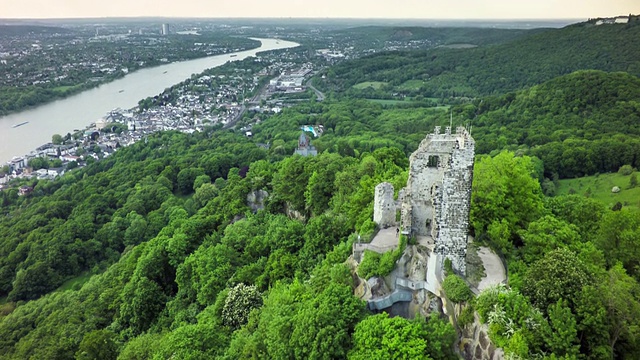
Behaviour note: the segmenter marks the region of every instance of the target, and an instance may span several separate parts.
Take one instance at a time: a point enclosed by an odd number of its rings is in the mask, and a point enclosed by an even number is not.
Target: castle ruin
[[[374,205],[374,221],[381,229],[396,225],[396,206],[394,198],[394,189],[392,184],[385,182],[376,186],[375,190]]]
[[[404,235],[435,243],[434,252],[444,258],[450,259],[455,270],[462,275],[466,275],[466,257],[475,143],[472,137],[464,127],[458,127],[455,134],[451,134],[451,127],[446,127],[444,134],[439,133],[441,129],[438,125],[433,133],[428,135],[421,143],[418,149],[411,155],[409,175],[406,187],[400,191],[399,200],[401,207],[401,219],[400,230]],[[376,187],[376,200],[374,204],[374,219],[381,227],[388,226],[389,219],[395,220],[396,207],[387,205],[394,191],[391,184],[384,183]]]

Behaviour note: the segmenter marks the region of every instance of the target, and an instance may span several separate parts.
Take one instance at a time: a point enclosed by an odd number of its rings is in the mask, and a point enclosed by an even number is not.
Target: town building
[[[303,131],[299,137],[298,146],[294,153],[303,156],[317,156],[317,152],[316,148],[312,145],[311,145],[309,137],[308,137],[304,131]]]

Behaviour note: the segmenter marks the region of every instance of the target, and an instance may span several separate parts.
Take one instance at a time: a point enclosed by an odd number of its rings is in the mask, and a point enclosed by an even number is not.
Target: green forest
[[[342,37],[346,40],[353,42],[355,46],[365,49],[375,48],[387,42],[425,41],[425,48],[429,48],[443,45],[460,44],[483,45],[504,43],[515,39],[519,37],[539,32],[546,31],[546,29],[534,29],[530,30],[516,29],[483,28],[467,27],[427,27],[407,26],[397,27],[375,26],[363,26],[341,30],[336,30],[331,33],[332,37]]]
[[[597,55],[607,33],[609,47],[640,28],[636,24],[595,27],[579,24],[559,29],[514,38],[510,55],[499,59],[487,57],[498,45],[461,50],[435,50],[436,57],[460,54],[457,77],[482,68],[477,80],[468,79],[470,99],[447,110],[414,104],[384,105],[369,101],[348,89],[362,81],[382,81],[399,85],[414,76],[406,72],[425,54],[391,53],[348,62],[327,69],[327,86],[335,89],[325,102],[305,101],[253,126],[253,139],[239,131],[211,128],[189,135],[176,132],[159,132],[84,168],[74,170],[53,181],[29,180],[34,192],[20,197],[16,186],[0,193],[0,359],[459,359],[459,334],[477,320],[487,325],[491,342],[512,359],[640,359],[640,213],[636,206],[606,204],[583,194],[559,194],[559,180],[616,171],[630,179],[640,164],[640,83],[636,42],[630,42],[618,53],[620,62],[605,62]],[[435,313],[426,318],[405,319],[367,310],[366,303],[354,295],[359,275],[388,273],[398,254],[367,260],[366,268],[355,269],[349,260],[354,242],[377,231],[373,216],[374,187],[385,180],[400,190],[407,182],[410,155],[435,125],[467,125],[477,144],[471,196],[470,232],[478,243],[491,247],[506,259],[510,284],[493,288],[474,296],[465,282],[450,273],[442,285],[447,298],[461,311],[453,320]],[[586,46],[580,58],[553,58],[564,66],[541,73],[534,66],[544,66],[543,46],[558,51],[570,42]],[[292,156],[302,125],[324,125],[323,136],[311,139],[319,154],[315,157]],[[482,82],[484,74],[504,72],[505,84]],[[246,200],[262,190],[270,194],[262,204]],[[529,75],[510,71],[531,67]]]
[[[316,84],[328,91],[335,91],[348,96],[362,98],[387,98],[401,96],[436,98],[446,98],[473,97],[500,94],[529,87],[578,70],[591,69],[607,71],[624,71],[636,76],[640,75],[640,45],[635,40],[640,37],[640,20],[621,25],[597,26],[587,23],[576,24],[560,29],[535,32],[531,35],[515,37],[512,41],[466,49],[441,48],[418,51],[380,53],[343,63],[326,71],[326,79],[317,79]],[[359,89],[353,86],[366,81],[376,81],[386,83],[386,87],[379,89]]]

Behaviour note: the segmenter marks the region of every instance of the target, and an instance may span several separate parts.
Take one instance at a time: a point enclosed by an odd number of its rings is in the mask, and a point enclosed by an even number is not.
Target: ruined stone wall
[[[442,186],[442,182],[446,165],[449,160],[452,146],[449,142],[445,141],[438,135],[430,134],[426,139],[422,141],[418,149],[410,156],[410,168],[407,189],[411,195],[412,221],[411,231],[413,235],[422,236],[431,236],[433,231],[438,225],[434,222],[436,209],[437,199]]]
[[[435,132],[427,136],[410,158],[410,169],[405,203],[409,203],[403,211],[403,232],[405,232],[404,219],[410,217],[410,234],[416,236],[431,236],[436,242],[436,252],[452,260],[454,268],[462,274],[466,272],[465,260],[466,252],[474,153],[474,141],[464,128],[458,128],[456,134],[451,134],[451,129],[447,127],[444,134],[440,134],[438,126]]]
[[[430,237],[434,240],[436,253],[452,260],[453,267],[461,274],[466,274],[466,255],[475,144],[473,139],[464,127],[458,128],[455,134],[451,134],[451,128],[447,127],[444,134],[440,134],[440,128],[436,127],[435,132],[427,136],[410,158],[410,166],[407,186],[399,192],[399,201],[401,205],[401,232],[407,236]],[[398,205],[393,199],[393,186],[388,183],[382,183],[375,187],[374,220],[382,228],[395,225],[395,216]]]
[[[400,229],[403,235],[407,236],[411,236],[412,220],[411,194],[406,194],[403,198],[404,200],[401,207],[401,227]]]
[[[439,215],[439,234],[436,241],[436,253],[441,254],[450,259],[454,268],[462,274],[466,274],[466,260],[467,238],[468,231],[474,156],[474,144],[472,140],[466,139],[465,148],[454,149],[447,169],[444,174],[442,193]]]
[[[380,228],[387,228],[396,224],[395,218],[396,214],[396,205],[394,199],[394,188],[392,184],[386,182],[378,184],[375,189],[374,206],[374,216],[373,220],[378,224]]]

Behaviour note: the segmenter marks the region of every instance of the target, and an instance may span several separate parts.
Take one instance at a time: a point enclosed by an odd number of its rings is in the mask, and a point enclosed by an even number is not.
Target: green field
[[[609,173],[573,179],[559,180],[558,195],[565,195],[570,193],[574,193],[590,197],[601,202],[610,208],[618,202],[626,206],[636,208],[640,208],[640,186],[635,188],[629,189],[630,175],[625,176],[618,173]],[[618,186],[621,190],[618,194],[610,192],[614,186]],[[640,174],[636,172],[636,176]]]
[[[53,91],[61,93],[74,90],[76,88],[78,88],[82,86],[80,85],[77,85],[73,86],[59,86],[52,89]]]
[[[367,100],[378,104],[385,105],[395,105],[405,103],[407,104],[412,102],[411,101],[403,100],[380,99],[367,99]]]
[[[386,82],[364,82],[360,83],[353,85],[353,88],[361,90],[366,88],[371,87],[377,90],[387,84]]]
[[[396,88],[399,90],[417,90],[421,88],[425,83],[423,80],[408,80]]]
[[[90,273],[90,272],[86,272],[81,275],[70,279],[64,282],[56,291],[77,290],[78,290],[90,279],[93,274]]]
[[[400,104],[410,104],[414,102],[414,101],[409,98],[408,98],[404,100],[382,99],[365,99],[371,102],[379,104],[385,106],[392,106]],[[444,105],[440,106],[430,107],[430,109],[442,110],[444,111],[449,109],[451,105]]]

